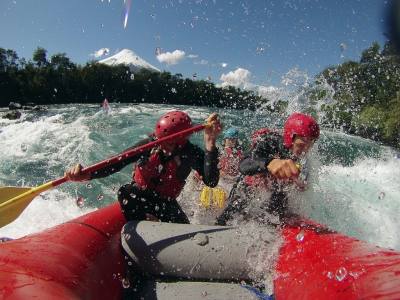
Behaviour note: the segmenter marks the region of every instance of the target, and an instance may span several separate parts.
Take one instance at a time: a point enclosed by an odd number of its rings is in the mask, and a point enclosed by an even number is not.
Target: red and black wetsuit
[[[92,179],[108,176],[120,170],[129,164],[136,162],[132,182],[121,187],[118,192],[118,199],[121,205],[122,210],[127,220],[144,220],[146,213],[152,214],[160,220],[165,222],[184,223],[189,223],[189,220],[177,202],[176,198],[184,187],[185,181],[189,175],[192,169],[197,171],[201,176],[205,184],[211,187],[217,186],[219,180],[218,159],[218,151],[217,147],[214,151],[204,151],[197,146],[188,141],[183,147],[175,150],[170,156],[166,156],[161,150],[153,149],[130,158],[110,167],[99,170],[92,175]],[[148,143],[152,139],[146,139],[133,146],[132,148]]]
[[[239,166],[239,170],[242,175],[246,175],[247,178],[241,178],[243,179],[248,179],[239,181],[237,185],[232,191],[229,197],[228,205],[221,215],[217,219],[217,224],[221,225],[225,225],[227,221],[231,219],[235,213],[240,213],[244,211],[250,199],[250,195],[246,191],[248,187],[255,180],[249,180],[248,176],[261,175],[268,175],[269,172],[267,166],[272,160],[277,158],[282,159],[291,159],[295,160],[290,151],[284,147],[282,135],[276,132],[268,130],[258,130],[259,134],[258,134],[251,150],[241,162]],[[287,196],[277,181],[271,178],[272,180],[272,194],[270,202],[265,208],[267,212],[279,215],[281,217],[284,215],[287,209]],[[245,191],[241,196],[236,192],[239,188]]]

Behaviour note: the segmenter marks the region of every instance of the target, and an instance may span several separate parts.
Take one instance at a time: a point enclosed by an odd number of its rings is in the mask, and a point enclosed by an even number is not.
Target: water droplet
[[[304,239],[304,231],[302,230],[296,235],[296,239],[298,242],[302,242]]]
[[[207,245],[209,243],[209,239],[207,235],[203,233],[197,233],[193,238],[194,242],[198,245],[203,246]]]
[[[127,205],[128,204],[128,200],[127,199],[123,199],[122,203],[124,204],[122,205]]]
[[[208,295],[206,291],[204,291],[200,294],[204,297],[206,297]]]
[[[93,187],[91,183],[87,183],[86,186],[89,190],[90,189]]]
[[[382,193],[381,191],[378,197],[379,200],[383,200],[385,197],[385,192],[382,191]]]
[[[157,205],[154,207],[155,211],[159,211],[160,207]]]
[[[100,194],[97,196],[97,200],[100,201],[104,199],[104,195]]]
[[[77,206],[80,208],[82,208],[84,205],[84,201],[83,197],[78,197],[76,201]]]
[[[347,274],[347,270],[343,267],[340,267],[336,272],[335,276],[338,281],[342,281],[346,278]]]
[[[333,279],[333,273],[331,272],[329,272],[328,271],[327,276],[329,279]]]
[[[130,77],[131,80],[134,80],[135,78],[134,74],[131,74]]]
[[[122,283],[122,287],[126,289],[130,287],[130,284],[129,279],[125,278],[123,278],[121,282]]]

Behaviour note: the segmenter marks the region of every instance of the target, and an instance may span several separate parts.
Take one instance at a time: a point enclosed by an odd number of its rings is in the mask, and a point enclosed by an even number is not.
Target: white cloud
[[[110,50],[109,48],[102,48],[98,50],[91,54],[90,55],[96,58],[100,58],[101,57],[109,54]]]
[[[189,53],[188,58],[192,59],[200,57],[199,56],[195,54],[190,54]]]
[[[232,71],[226,74],[222,74],[220,78],[222,82],[221,86],[224,87],[228,86],[241,87],[246,87],[249,83],[251,72],[248,70],[242,68],[238,68],[234,71]]]
[[[203,59],[199,60],[201,61],[195,61],[194,64],[207,65],[208,63],[208,61]]]
[[[158,55],[157,56],[158,61],[162,63],[167,63],[165,64],[172,65],[177,64],[177,63],[185,58],[185,52],[181,50],[176,50],[172,52],[165,52]]]
[[[221,63],[220,65],[224,68],[228,66],[228,64],[226,63]]]
[[[282,93],[282,89],[272,86],[267,86],[257,85],[251,82],[250,83],[251,76],[251,72],[248,70],[242,68],[238,68],[234,71],[229,72],[226,74],[222,74],[220,78],[222,82],[219,86],[223,87],[232,86],[243,89],[250,90],[254,91],[256,94],[273,102],[277,100],[281,99]]]

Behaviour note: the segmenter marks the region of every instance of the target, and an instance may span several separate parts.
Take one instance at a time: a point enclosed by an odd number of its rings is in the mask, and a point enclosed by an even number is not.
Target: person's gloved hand
[[[299,168],[293,160],[289,159],[273,159],[267,166],[267,168],[270,174],[274,177],[278,179],[285,180],[294,179],[298,177],[300,172]]]
[[[83,181],[90,180],[90,174],[82,172],[83,166],[80,164],[78,164],[66,171],[64,175],[68,180],[73,181]]]

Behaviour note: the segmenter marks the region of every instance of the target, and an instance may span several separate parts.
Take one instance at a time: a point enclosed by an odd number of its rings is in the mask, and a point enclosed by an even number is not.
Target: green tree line
[[[172,75],[168,72],[154,72],[144,69],[138,73],[132,74],[126,65],[111,66],[92,61],[82,65],[74,64],[65,53],[57,53],[48,58],[47,51],[39,47],[34,52],[31,60],[20,59],[14,50],[0,48],[0,107],[7,106],[11,100],[23,104],[32,103],[41,104],[92,103],[100,103],[105,97],[113,102],[130,103],[152,103],[177,104],[241,109],[245,108],[256,109],[258,104],[266,101],[251,91],[243,90],[234,87],[220,88],[208,81],[183,78],[181,74]]]
[[[324,127],[329,127],[343,130],[348,133],[354,134],[400,148],[400,58],[399,53],[389,41],[381,48],[379,44],[375,42],[367,49],[363,51],[359,61],[347,61],[337,66],[328,67],[316,77],[315,84],[310,92],[309,98],[319,105],[319,112],[322,117],[320,121]],[[329,103],[325,101],[328,96],[334,100]]]
[[[138,73],[132,74],[126,65],[110,66],[93,61],[80,65],[73,63],[65,53],[57,53],[48,58],[47,51],[39,47],[34,52],[31,60],[20,59],[14,50],[0,48],[0,107],[6,107],[11,100],[23,104],[31,103],[40,104],[99,103],[106,97],[113,102],[132,103],[155,103],[188,105],[243,109],[266,109],[280,114],[286,110],[287,102],[283,100],[269,104],[267,99],[257,96],[254,92],[233,87],[221,88],[208,81],[184,78],[181,74],[172,75],[168,72],[154,72],[144,69]],[[310,103],[309,112],[318,112],[322,126],[341,130],[400,148],[400,55],[389,41],[382,49],[378,43],[374,43],[367,49],[363,51],[359,61],[347,61],[335,66],[329,67],[315,77],[315,83],[304,92]],[[327,102],[328,97],[331,101]]]

